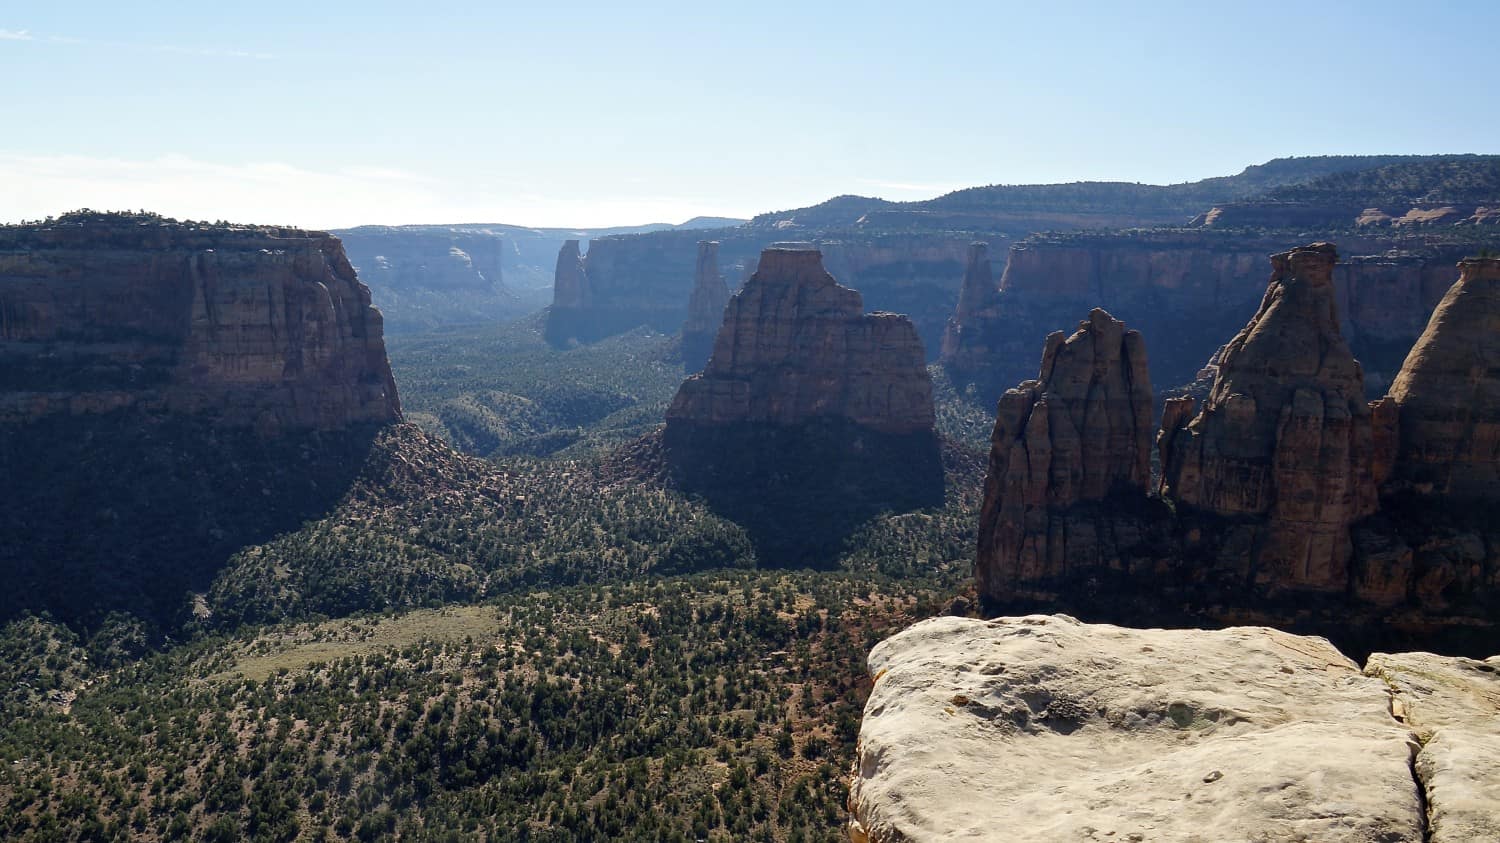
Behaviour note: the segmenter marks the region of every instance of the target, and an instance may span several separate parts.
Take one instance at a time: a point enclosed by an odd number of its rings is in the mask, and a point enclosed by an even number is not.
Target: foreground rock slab
[[[1441,656],[1428,653],[1376,654],[1370,657],[1365,673],[1385,680],[1394,691],[1393,712],[1415,730],[1424,745],[1416,758],[1416,773],[1425,786],[1428,801],[1432,843],[1457,843],[1461,841],[1500,840],[1500,657],[1479,660]]]
[[[1138,629],[1084,624],[1065,615],[976,620],[950,617],[925,621],[876,646],[868,661],[876,682],[866,708],[851,798],[850,838],[857,843],[976,840],[1077,841],[1424,841],[1427,821],[1412,762],[1419,748],[1416,734],[1393,716],[1388,684],[1363,672],[1326,641],[1252,626],[1217,631]]]

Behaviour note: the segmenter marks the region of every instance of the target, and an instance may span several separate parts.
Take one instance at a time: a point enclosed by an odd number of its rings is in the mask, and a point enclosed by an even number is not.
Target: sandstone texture
[[[998,406],[981,515],[976,573],[981,593],[998,597],[1038,581],[1053,579],[1085,567],[1123,568],[1121,543],[1134,544],[1138,533],[1106,507],[1078,505],[1120,495],[1144,499],[1150,479],[1153,400],[1144,341],[1102,309],[1095,309],[1069,338],[1057,332],[1048,338],[1038,378],[1006,392]]]
[[[729,298],[728,288],[719,270],[718,261],[719,244],[715,241],[703,241],[698,244],[698,257],[693,289],[689,299],[688,318],[682,328],[682,352],[684,367],[689,374],[702,371],[712,353],[714,340],[723,321],[724,310]]]
[[[1251,555],[1257,583],[1281,589],[1343,590],[1347,584],[1352,550],[1349,527],[1378,507],[1373,471],[1374,437],[1370,411],[1364,399],[1362,371],[1340,334],[1332,277],[1337,252],[1330,244],[1316,244],[1273,256],[1274,273],[1259,311],[1221,353],[1214,386],[1198,415],[1182,427],[1164,428],[1160,439],[1163,470],[1161,494],[1184,507],[1232,518],[1265,518],[1265,531]]]
[[[980,840],[1075,841],[1261,841],[1417,843],[1428,839],[1491,839],[1500,807],[1489,792],[1495,779],[1426,776],[1418,733],[1393,715],[1391,690],[1384,680],[1368,676],[1326,641],[1256,626],[1215,631],[1140,629],[1085,624],[1063,615],[998,618],[990,622],[949,617],[925,621],[879,644],[868,657],[874,686],[866,706],[851,794],[849,836],[856,843]],[[1423,795],[1433,799],[1434,825],[1481,831],[1477,836],[1429,837]],[[1492,715],[1463,721],[1491,740],[1498,732]],[[1467,765],[1470,760],[1446,757],[1432,768]]]
[[[1460,277],[1445,294],[1393,383],[1388,397],[1399,409],[1399,439],[1394,468],[1396,483],[1422,494],[1479,501],[1500,501],[1500,259],[1468,259],[1459,264]]]
[[[1430,820],[1430,842],[1441,843],[1500,839],[1500,657],[1479,660],[1422,653],[1376,654],[1368,660],[1364,673],[1386,681],[1394,693],[1392,712],[1418,734],[1422,747],[1415,761],[1415,771],[1424,785]]]
[[[748,422],[790,426],[821,417],[841,418],[878,432],[901,434],[933,431],[934,419],[931,382],[925,367],[923,346],[908,318],[893,313],[864,314],[860,293],[842,286],[823,268],[820,251],[810,248],[770,248],[763,254],[757,271],[726,306],[711,358],[702,374],[688,378],[667,411],[668,427],[678,422],[708,425]]]
[[[839,285],[823,266],[820,252],[807,244],[781,244],[765,251],[754,274],[724,308],[711,357],[702,373],[687,377],[668,409],[661,439],[671,480],[681,489],[704,498],[714,510],[747,528],[761,564],[821,567],[832,562],[849,534],[875,513],[942,505],[944,494],[942,459],[935,427],[932,388],[920,339],[908,318],[890,313],[864,314],[860,293]]]
[[[60,415],[77,416],[127,410],[192,418],[230,427],[250,427],[265,434],[298,429],[324,430],[399,420],[401,410],[385,352],[381,316],[336,239],[324,233],[288,229],[180,223],[149,215],[130,216],[82,212],[44,223],[0,228],[0,423],[26,423]]]

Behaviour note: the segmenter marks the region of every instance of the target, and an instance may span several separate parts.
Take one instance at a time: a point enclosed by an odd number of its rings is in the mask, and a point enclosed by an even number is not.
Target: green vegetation
[[[512,594],[478,607],[245,630],[228,637],[210,636],[110,671],[95,669],[69,632],[42,621],[13,622],[0,637],[0,718],[0,837],[10,840],[592,840],[841,841],[847,773],[868,684],[862,656],[880,638],[938,610],[956,577],[893,581],[874,575],[722,572]],[[73,691],[40,699],[26,687],[66,682]]]
[[[633,439],[659,423],[683,376],[675,338],[638,331],[568,350],[553,349],[541,338],[541,314],[518,322],[388,338],[387,345],[406,414],[415,423],[466,452],[482,456],[535,455],[579,456]]]

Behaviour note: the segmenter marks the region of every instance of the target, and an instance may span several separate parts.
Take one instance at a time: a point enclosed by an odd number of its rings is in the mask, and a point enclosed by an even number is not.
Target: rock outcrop
[[[1026,616],[983,621],[948,617],[925,621],[879,644],[868,657],[874,686],[865,709],[850,799],[850,838],[857,843],[899,843],[974,839],[1077,840],[1213,840],[1231,832],[1234,839],[1322,841],[1449,841],[1489,839],[1500,833],[1500,810],[1491,745],[1496,739],[1494,662],[1462,662],[1419,654],[1373,658],[1369,676],[1326,641],[1253,626],[1214,631],[1146,629],[1084,624],[1065,616]],[[1435,661],[1440,679],[1426,678]]]
[[[729,290],[718,268],[719,243],[715,241],[701,241],[698,245],[698,257],[693,289],[689,299],[688,318],[682,329],[682,355],[685,370],[690,374],[702,371],[713,350],[714,340],[723,321],[725,307],[729,298]]]
[[[50,417],[133,411],[193,418],[221,426],[253,428],[265,434],[301,429],[326,430],[399,420],[400,409],[384,346],[381,316],[335,238],[324,233],[287,229],[181,223],[147,215],[131,216],[82,212],[47,223],[0,227],[0,423],[27,423]]]
[[[1347,588],[1352,547],[1348,528],[1378,507],[1373,471],[1374,439],[1370,411],[1364,399],[1362,372],[1339,331],[1332,276],[1337,253],[1330,244],[1316,244],[1273,256],[1274,272],[1259,312],[1223,350],[1213,388],[1200,413],[1182,427],[1164,427],[1160,439],[1163,471],[1161,494],[1183,507],[1232,519],[1264,519],[1264,532],[1255,539],[1249,560],[1254,581],[1263,587],[1339,591]],[[1173,407],[1174,422],[1181,418],[1181,407]]]
[[[1479,660],[1422,653],[1376,654],[1367,661],[1365,673],[1385,681],[1393,691],[1392,714],[1416,732],[1422,746],[1414,762],[1414,771],[1422,782],[1429,806],[1430,842],[1439,843],[1500,839],[1500,729],[1500,656]]]
[[[1190,384],[1205,361],[1256,312],[1265,290],[1264,257],[1305,239],[1301,233],[1281,232],[1158,229],[1154,230],[1037,235],[1011,246],[999,284],[988,300],[956,309],[945,336],[941,361],[958,387],[972,388],[980,401],[996,401],[1005,390],[1031,375],[1035,352],[1049,332],[1062,329],[1091,307],[1102,307],[1142,332],[1152,349],[1154,384],[1164,391]],[[1337,265],[1333,276],[1342,332],[1363,367],[1371,394],[1383,394],[1440,298],[1452,283],[1451,265],[1475,248],[1466,239],[1422,238],[1388,233],[1340,237],[1340,250],[1350,255]]]
[[[930,379],[925,369],[923,346],[908,318],[893,313],[865,314],[859,292],[839,285],[823,267],[821,252],[813,248],[778,245],[764,251],[756,272],[726,306],[712,355],[703,373],[684,382],[667,413],[668,424],[718,425],[748,422],[788,426],[819,418],[840,418],[874,431],[896,434],[931,433],[935,423]]]
[[[764,562],[817,565],[849,528],[876,511],[940,504],[943,486],[931,387],[921,342],[909,320],[893,313],[864,313],[860,293],[839,285],[823,267],[821,253],[805,244],[784,244],[765,250],[756,272],[724,308],[712,355],[703,372],[686,379],[667,411],[662,439],[675,482],[749,528]]]
[[[967,342],[966,331],[979,329],[979,325],[993,318],[998,292],[990,259],[988,243],[976,242],[970,246],[955,312],[946,325],[941,346],[941,353],[944,360],[955,360],[967,347],[975,344]]]
[[[1500,501],[1500,259],[1469,259],[1459,263],[1460,277],[1442,299],[1395,380],[1387,399],[1395,403],[1399,417],[1399,441],[1393,469],[1395,484],[1420,494],[1484,502]]]
[[[1095,309],[1069,338],[1058,332],[1048,337],[1038,378],[1006,392],[998,405],[980,523],[976,576],[981,593],[998,599],[1087,568],[1126,569],[1131,546],[1140,543],[1140,531],[1119,512],[1138,509],[1121,499],[1144,502],[1150,480],[1153,399],[1143,338],[1101,309]]]

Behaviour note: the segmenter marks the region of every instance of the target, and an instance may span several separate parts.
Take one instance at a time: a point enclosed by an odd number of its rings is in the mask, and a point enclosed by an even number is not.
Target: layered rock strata
[[[909,320],[893,313],[864,313],[860,293],[839,285],[823,267],[821,252],[809,246],[790,244],[766,249],[755,273],[724,308],[712,355],[702,373],[686,379],[667,411],[663,442],[676,481],[750,528],[765,561],[812,564],[856,522],[881,509],[903,509],[940,503],[943,488],[931,387],[921,342]]]
[[[699,245],[698,258],[693,289],[689,299],[688,318],[682,328],[682,355],[685,370],[690,374],[702,371],[713,350],[714,340],[723,321],[725,307],[729,298],[728,288],[719,270],[718,261],[719,244],[715,241],[701,241]]]
[[[1128,546],[1139,541],[1139,534],[1102,502],[1109,498],[1143,499],[1150,481],[1153,401],[1144,341],[1102,309],[1095,309],[1069,338],[1058,332],[1048,338],[1038,378],[1006,392],[997,409],[981,516],[976,574],[982,594],[1004,596],[1084,567],[1127,568]]]
[[[1200,412],[1183,426],[1164,427],[1160,438],[1163,472],[1160,494],[1184,507],[1232,519],[1264,519],[1264,531],[1254,543],[1250,561],[1254,581],[1264,587],[1335,591],[1347,587],[1351,554],[1350,525],[1377,509],[1373,471],[1374,439],[1370,411],[1364,399],[1362,371],[1340,335],[1332,277],[1337,252],[1330,244],[1316,244],[1273,256],[1274,273],[1259,311],[1221,353],[1214,385]],[[1183,409],[1174,405],[1172,423],[1180,422]]]
[[[529,313],[528,304],[504,282],[502,263],[514,250],[500,234],[437,226],[388,227],[364,226],[336,232],[362,282],[371,288],[373,299],[383,312],[387,332],[429,330],[448,325],[510,320]]]
[[[1388,397],[1399,410],[1399,440],[1394,467],[1396,484],[1423,494],[1478,501],[1500,501],[1500,259],[1469,259],[1459,263],[1460,277],[1442,299],[1395,380]]]
[[[849,836],[854,843],[898,843],[976,839],[1075,840],[1210,840],[1231,832],[1236,839],[1324,841],[1451,841],[1494,838],[1500,831],[1500,801],[1487,748],[1496,738],[1493,665],[1415,654],[1371,659],[1370,676],[1326,641],[1253,626],[1214,631],[1141,629],[1085,624],[1057,615],[998,618],[989,622],[949,617],[925,621],[879,644],[868,657],[874,686],[865,708],[850,800]]]
[[[287,229],[179,223],[157,217],[79,213],[49,223],[0,227],[0,422],[25,423],[53,416],[135,411],[194,418],[224,426],[252,427],[266,434],[298,429],[333,430],[351,425],[397,421],[401,411],[384,347],[381,315],[347,259],[339,240],[324,233]]]

